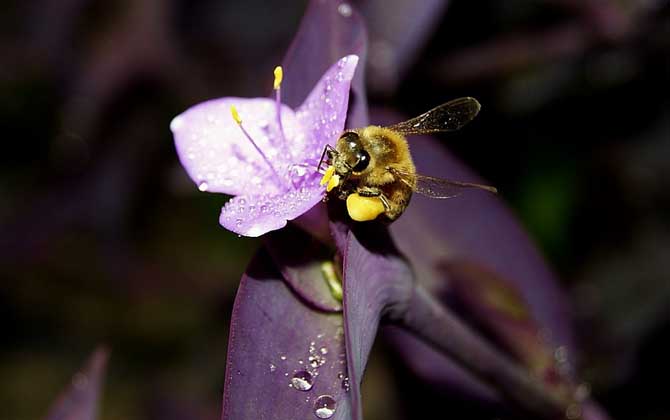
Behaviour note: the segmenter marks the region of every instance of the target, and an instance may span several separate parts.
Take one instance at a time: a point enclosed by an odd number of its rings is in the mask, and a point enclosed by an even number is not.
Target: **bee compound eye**
[[[348,146],[351,151],[355,151],[360,148],[360,142],[358,134],[354,132],[345,132],[341,137],[341,139],[345,140]]]
[[[363,171],[367,168],[369,164],[370,158],[369,154],[364,150],[360,150],[357,154],[357,158],[358,160],[356,164],[353,168],[354,173],[355,172],[359,172]]]

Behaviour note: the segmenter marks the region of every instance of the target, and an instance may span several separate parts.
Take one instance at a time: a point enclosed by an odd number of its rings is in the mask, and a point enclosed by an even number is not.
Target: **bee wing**
[[[405,135],[424,134],[458,130],[473,119],[478,113],[481,107],[478,101],[471,97],[463,97],[448,102],[438,106],[410,120],[386,127]]]
[[[432,198],[443,199],[456,197],[462,193],[464,189],[475,188],[480,189],[494,193],[497,193],[497,188],[481,184],[456,181],[439,178],[401,171],[397,169],[391,168],[390,171],[402,182],[411,187],[413,191]]]

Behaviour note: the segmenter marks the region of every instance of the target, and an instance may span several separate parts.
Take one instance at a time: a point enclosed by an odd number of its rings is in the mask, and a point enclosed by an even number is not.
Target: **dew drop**
[[[341,3],[338,7],[338,12],[344,17],[350,17],[352,13],[352,9],[350,5],[347,3]]]
[[[199,183],[198,188],[200,191],[204,192],[208,190],[209,188],[209,184],[205,181],[203,181]]]
[[[328,349],[325,347],[321,347],[320,350],[319,350],[322,355],[326,355],[328,353]]]
[[[177,130],[183,126],[183,119],[181,116],[177,116],[171,121],[170,126],[170,127],[172,131],[176,131]]]
[[[314,412],[315,416],[321,419],[327,419],[333,416],[336,410],[336,402],[332,396],[328,395],[322,395],[317,398],[314,404]]]
[[[313,377],[309,372],[305,371],[297,371],[291,379],[291,383],[295,389],[302,391],[308,391],[312,388],[313,384]]]
[[[84,389],[88,384],[89,383],[88,378],[84,373],[79,372],[74,375],[72,379],[72,383],[75,388],[80,389]]]
[[[270,362],[269,367],[270,372],[275,372],[277,368],[272,362],[271,364]]]
[[[342,381],[342,388],[343,388],[345,392],[349,392],[350,388],[350,384],[349,377],[345,377]]]
[[[564,346],[560,346],[555,350],[554,355],[554,357],[557,363],[566,363],[568,359],[568,352],[566,347]]]

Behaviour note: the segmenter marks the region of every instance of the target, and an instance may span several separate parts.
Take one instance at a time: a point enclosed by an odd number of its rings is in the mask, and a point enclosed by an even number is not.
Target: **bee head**
[[[337,143],[335,153],[330,157],[336,172],[342,176],[347,176],[351,174],[357,175],[364,171],[368,168],[370,161],[370,157],[368,153],[364,148],[357,133],[352,131],[349,131],[342,134]]]

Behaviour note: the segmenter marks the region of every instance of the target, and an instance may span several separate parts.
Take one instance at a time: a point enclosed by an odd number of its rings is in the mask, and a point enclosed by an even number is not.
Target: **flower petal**
[[[285,420],[318,418],[315,413],[319,396],[329,396],[334,402],[335,411],[331,419],[349,419],[351,411],[351,391],[347,393],[344,338],[342,330],[342,314],[318,312],[308,307],[292,293],[266,253],[261,251],[253,260],[241,281],[233,310],[228,349],[222,420],[253,419],[266,419]]]
[[[281,135],[277,122],[275,101],[264,98],[239,98],[227,97],[201,103],[190,108],[172,120],[170,127],[174,135],[176,148],[181,162],[191,178],[198,186],[201,191],[207,191],[238,195],[254,191],[271,194],[286,190],[290,184],[291,164],[303,162],[296,159],[297,151],[303,148],[306,140],[303,132],[298,125],[294,112],[284,104],[281,109],[282,124],[285,136]],[[249,140],[231,116],[231,105],[235,106],[242,120],[243,127],[271,162],[280,179],[275,176],[272,169]],[[290,139],[292,147],[285,147],[284,138]]]
[[[319,185],[320,173],[306,173],[302,186],[297,189],[292,189],[281,195],[264,194],[256,195],[241,195],[233,198],[222,208],[219,222],[223,227],[240,235],[252,237],[258,237],[270,231],[276,230],[286,226],[288,220],[292,220],[305,213],[322,200],[324,193],[323,187]]]
[[[296,111],[296,117],[306,133],[307,141],[301,155],[314,159],[318,159],[327,144],[334,145],[337,139],[344,129],[348,105],[350,87],[358,62],[358,56],[350,55],[342,58],[329,68],[316,85],[303,103]]]

